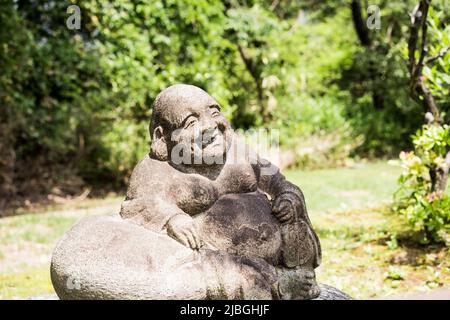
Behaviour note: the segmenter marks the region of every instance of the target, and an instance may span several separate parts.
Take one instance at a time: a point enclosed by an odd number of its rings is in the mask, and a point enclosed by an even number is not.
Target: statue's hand
[[[288,223],[294,220],[296,213],[296,209],[299,199],[295,195],[288,193],[284,193],[275,198],[272,207],[272,211],[274,215],[280,223]]]
[[[199,249],[201,246],[201,241],[198,232],[198,228],[194,220],[190,216],[183,214],[178,214],[169,219],[167,226],[167,231],[169,236],[170,236],[184,245],[193,249]]]

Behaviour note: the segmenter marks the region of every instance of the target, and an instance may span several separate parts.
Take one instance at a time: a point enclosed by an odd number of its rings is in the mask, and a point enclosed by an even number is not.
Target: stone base
[[[348,295],[341,291],[331,286],[324,284],[320,284],[321,292],[320,296],[312,300],[352,300],[352,298]],[[29,297],[28,300],[59,300],[58,296],[55,294],[46,294],[44,295]]]
[[[352,298],[348,295],[341,291],[331,286],[324,284],[319,284],[321,291],[320,296],[312,300],[352,300]]]

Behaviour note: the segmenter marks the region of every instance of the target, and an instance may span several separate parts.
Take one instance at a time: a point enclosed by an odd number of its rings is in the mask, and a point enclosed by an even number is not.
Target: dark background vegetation
[[[50,194],[77,195],[85,188],[103,190],[123,188],[135,164],[147,152],[149,140],[147,131],[152,102],[159,91],[174,83],[189,83],[202,87],[217,99],[235,128],[275,128],[281,130],[282,147],[294,153],[289,165],[317,167],[342,165],[349,157],[380,158],[397,157],[399,152],[412,147],[410,136],[424,123],[424,106],[410,98],[406,47],[411,18],[408,14],[418,1],[370,1],[381,8],[381,30],[369,30],[366,26],[368,1],[262,0],[234,1],[180,0],[148,1],[128,0],[38,1],[7,0],[0,3],[0,210],[3,214],[26,201],[37,201]],[[69,30],[66,25],[67,7],[72,4],[79,5],[82,15],[81,30]],[[444,12],[441,24],[449,24],[449,1],[433,1],[434,10]],[[445,115],[450,105],[448,95],[437,102]],[[305,146],[312,146],[310,154],[298,151]]]

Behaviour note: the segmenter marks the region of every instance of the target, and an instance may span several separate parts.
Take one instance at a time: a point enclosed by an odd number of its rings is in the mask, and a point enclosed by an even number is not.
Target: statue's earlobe
[[[159,126],[154,129],[154,130],[152,134],[152,138],[150,154],[151,157],[157,159],[161,161],[167,161],[168,159],[168,150],[166,140],[163,131],[163,127]]]

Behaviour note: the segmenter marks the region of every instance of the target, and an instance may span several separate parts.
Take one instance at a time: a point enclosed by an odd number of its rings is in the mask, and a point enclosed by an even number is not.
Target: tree
[[[444,122],[443,118],[435,97],[427,82],[427,77],[424,73],[424,68],[427,67],[441,59],[445,58],[446,54],[450,51],[450,44],[440,49],[434,55],[430,55],[428,32],[429,20],[428,22],[431,0],[421,0],[411,13],[411,24],[409,33],[408,48],[408,55],[410,78],[410,91],[412,98],[422,104],[427,115],[426,117],[428,124],[439,126]],[[447,185],[450,163],[450,150],[443,156],[444,160],[443,162],[430,168],[431,186],[431,191],[443,194]]]
[[[414,152],[401,152],[400,157],[404,171],[399,179],[400,186],[396,194],[397,201],[395,209],[404,216],[416,230],[423,232],[423,241],[427,243],[431,240],[443,241],[450,246],[450,196],[445,192],[447,184],[450,162],[450,128],[446,114],[450,106],[448,91],[450,87],[450,59],[445,58],[450,48],[450,26],[441,11],[433,11],[430,0],[421,0],[411,13],[411,23],[409,29],[409,37],[405,55],[407,59],[410,76],[409,86],[410,96],[423,106],[426,122],[413,137]]]

